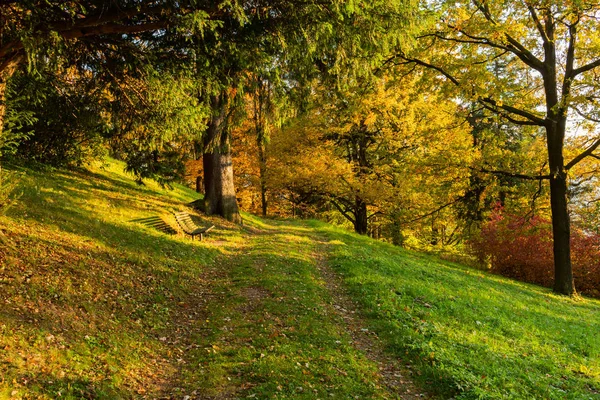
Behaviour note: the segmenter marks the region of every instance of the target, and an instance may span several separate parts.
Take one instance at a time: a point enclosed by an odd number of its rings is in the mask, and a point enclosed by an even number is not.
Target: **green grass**
[[[19,202],[0,218],[0,228],[7,243],[0,251],[0,398],[133,398],[227,393],[242,397],[315,398],[384,397],[374,378],[376,367],[350,345],[350,339],[331,310],[329,295],[316,274],[315,244],[308,229],[299,225],[277,224],[246,216],[244,228],[215,219],[207,221],[218,225],[205,242],[193,241],[181,235],[168,236],[131,221],[159,213],[176,226],[169,212],[196,198],[196,193],[181,186],[170,192],[151,183],[141,188],[121,172],[123,165],[112,161],[104,168],[97,167],[90,171],[36,171],[24,169]]]
[[[361,302],[372,326],[385,339],[390,351],[399,356],[408,356],[417,362],[421,381],[437,388],[443,397],[455,396],[462,399],[493,398],[536,399],[600,399],[600,301],[587,299],[572,299],[554,295],[547,289],[506,279],[370,240],[318,223],[312,224],[332,240],[330,262]]]
[[[600,301],[558,297],[543,288],[522,284],[370,240],[319,222],[263,220],[246,214],[243,228],[206,216],[205,220],[218,226],[203,243],[180,235],[168,236],[131,221],[158,214],[176,227],[170,212],[197,198],[195,192],[180,186],[169,192],[152,183],[139,187],[122,170],[123,164],[112,161],[85,171],[36,171],[22,168],[21,196],[0,221],[0,398],[86,398],[117,399],[224,395],[237,398],[395,398],[380,385],[376,365],[353,346],[316,264],[326,262],[341,275],[351,294],[359,303],[370,330],[377,331],[390,353],[412,364],[413,377],[441,398],[600,399]]]

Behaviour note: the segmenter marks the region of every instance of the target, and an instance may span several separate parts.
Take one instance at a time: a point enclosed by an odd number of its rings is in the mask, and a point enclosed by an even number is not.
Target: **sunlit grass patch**
[[[312,223],[332,240],[343,241],[347,246],[329,246],[332,253],[330,262],[345,278],[354,295],[364,306],[372,325],[386,340],[391,351],[400,356],[417,360],[422,380],[445,395],[460,398],[514,398],[591,399],[600,397],[600,356],[600,302],[590,299],[574,299],[555,295],[546,289],[510,280],[380,243],[317,223]]]

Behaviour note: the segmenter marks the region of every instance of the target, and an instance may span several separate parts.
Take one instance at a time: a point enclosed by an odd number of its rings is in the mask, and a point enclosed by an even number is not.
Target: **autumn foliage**
[[[492,214],[489,220],[482,228],[480,237],[470,242],[472,249],[482,263],[487,263],[492,272],[521,281],[533,283],[552,288],[554,275],[551,220],[538,216],[526,218],[507,213],[500,208]],[[573,228],[571,238],[571,249],[575,286],[580,293],[589,296],[600,297],[600,235],[584,232]]]

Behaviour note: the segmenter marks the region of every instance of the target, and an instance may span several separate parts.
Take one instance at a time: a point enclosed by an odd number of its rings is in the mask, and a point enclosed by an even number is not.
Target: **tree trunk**
[[[3,128],[6,112],[6,92],[7,86],[9,79],[13,76],[16,71],[18,67],[24,60],[24,56],[19,54],[5,61],[0,60],[0,129],[0,144],[2,141]]]
[[[553,247],[555,274],[554,291],[566,295],[574,295],[575,289],[573,278],[570,251],[570,221],[567,204],[567,192],[566,173],[561,175],[552,177],[550,181],[553,239]]]
[[[267,210],[268,206],[267,197],[267,191],[266,174],[267,170],[265,148],[264,139],[264,135],[259,135],[257,141],[258,149],[259,167],[260,191],[261,197],[262,215],[267,217]]]
[[[256,141],[258,153],[260,190],[262,215],[267,217],[267,207],[268,209],[267,196],[266,171],[267,171],[266,160],[266,151],[265,147],[266,139],[267,114],[266,110],[270,94],[270,87],[269,83],[264,81],[262,77],[258,75],[257,80],[257,86],[253,104],[254,108],[254,120],[256,137]]]
[[[550,171],[550,193],[552,220],[553,236],[554,273],[554,292],[567,295],[575,295],[575,288],[573,279],[570,246],[570,219],[568,210],[567,189],[567,172],[564,168],[563,141],[566,123],[566,118],[556,115],[554,116],[556,122],[547,127],[547,141]]]
[[[223,99],[224,95],[214,96],[211,102],[213,113],[204,138],[204,152],[203,157],[204,179],[205,197],[204,195],[205,210],[208,215],[219,215],[230,221],[237,223],[242,222],[238,207],[234,183],[234,179],[230,146],[230,138],[228,133],[223,131],[223,126],[225,122],[226,105]]]
[[[548,40],[544,40],[545,69],[542,73],[546,98],[546,133],[548,156],[548,161],[550,173],[550,194],[553,232],[554,278],[554,292],[566,295],[575,295],[575,288],[573,280],[570,250],[570,220],[568,211],[567,190],[567,172],[564,165],[564,142],[566,130],[567,109],[564,103],[569,101],[568,96],[570,81],[564,81],[562,87],[564,98],[560,101],[558,93],[558,76],[554,20],[552,15],[548,9],[545,21]]]
[[[367,204],[358,196],[355,198],[354,221],[354,229],[356,233],[363,234],[367,234],[368,230]]]

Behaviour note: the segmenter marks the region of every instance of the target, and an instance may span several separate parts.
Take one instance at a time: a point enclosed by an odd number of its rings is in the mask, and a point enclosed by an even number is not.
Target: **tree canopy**
[[[249,196],[260,200],[260,212],[324,217],[351,226],[357,232],[406,246],[449,249],[468,254],[468,244],[498,212],[552,219],[555,292],[575,294],[570,253],[571,223],[593,236],[598,200],[598,77],[600,42],[598,38],[598,5],[592,2],[524,1],[348,1],[336,0],[282,1],[119,0],[59,1],[0,1],[0,152],[55,165],[79,165],[105,154],[124,160],[139,183],[152,178],[168,186],[191,172],[184,169],[185,162],[195,158],[195,186],[204,191],[204,211],[240,222],[239,201]]]

